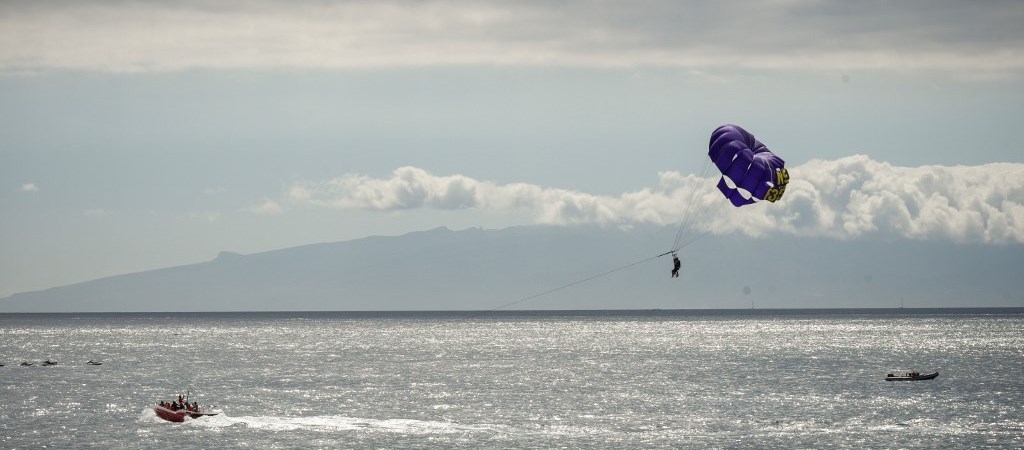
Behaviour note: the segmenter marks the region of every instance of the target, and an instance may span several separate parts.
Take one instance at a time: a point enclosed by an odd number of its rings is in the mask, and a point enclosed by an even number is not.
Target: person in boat
[[[199,412],[200,410],[200,409],[197,402],[193,402],[192,406],[193,408],[192,410],[195,412]]]
[[[672,277],[674,278],[679,277],[679,271],[681,267],[681,262],[676,254],[673,253],[673,268],[671,276]]]

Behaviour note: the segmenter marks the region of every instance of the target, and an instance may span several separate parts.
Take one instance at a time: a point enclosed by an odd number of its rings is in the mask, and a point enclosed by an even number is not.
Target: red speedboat
[[[204,416],[213,416],[219,414],[214,412],[206,412],[201,410],[197,411],[192,411],[181,409],[175,411],[163,406],[158,405],[154,405],[153,408],[157,416],[164,420],[172,422],[183,422],[186,416],[193,418],[196,418]]]
[[[160,402],[152,407],[157,416],[164,420],[172,422],[183,422],[185,417],[198,418],[204,416],[213,416],[218,414],[217,412],[205,411],[199,406],[198,402],[188,403],[190,392],[185,395],[178,395],[177,400],[170,402]]]

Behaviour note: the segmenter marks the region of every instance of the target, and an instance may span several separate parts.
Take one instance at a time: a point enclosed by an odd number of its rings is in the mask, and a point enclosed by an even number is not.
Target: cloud
[[[914,239],[947,239],[957,242],[1024,243],[1024,164],[1000,163],[977,166],[947,166],[897,167],[859,155],[832,161],[811,161],[790,171],[795,181],[788,186],[783,209],[765,208],[774,229],[794,234],[808,234],[843,238],[888,234]]]
[[[278,215],[283,214],[284,211],[278,202],[270,199],[264,199],[264,201],[257,205],[244,210],[254,214],[265,215]]]
[[[782,200],[773,204],[764,202],[739,208],[732,207],[714,186],[718,178],[667,172],[660,173],[658,186],[612,197],[522,183],[500,184],[459,175],[437,176],[415,167],[399,167],[388,179],[351,174],[327,181],[292,185],[288,193],[291,201],[328,208],[388,211],[427,208],[439,210],[475,209],[492,213],[527,212],[539,224],[569,225],[588,224],[627,226],[638,224],[670,225],[684,223],[690,232],[737,233],[758,237],[775,233],[842,239],[877,237],[999,244],[1024,244],[1024,164],[1000,163],[977,166],[941,166],[899,167],[858,155],[831,161],[815,160],[789,169],[792,179]]]
[[[20,187],[21,192],[38,192],[38,188],[36,184],[31,182],[27,183],[22,184],[21,189]]]
[[[808,0],[713,2],[654,0],[635,2],[601,1],[525,2],[450,0],[420,1],[401,0],[298,2],[274,1],[200,2],[87,0],[72,2],[0,2],[0,69],[10,72],[62,69],[110,72],[161,72],[194,69],[320,69],[483,65],[516,66],[609,67],[662,66],[694,69],[737,68],[757,70],[918,70],[955,72],[977,76],[994,73],[1019,72],[1024,68],[1024,5],[1015,1],[985,3],[984,7],[956,0],[861,3]]]

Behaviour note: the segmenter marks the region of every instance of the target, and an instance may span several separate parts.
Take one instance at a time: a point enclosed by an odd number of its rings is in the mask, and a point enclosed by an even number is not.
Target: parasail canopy
[[[722,174],[718,184],[719,190],[737,207],[763,200],[774,202],[782,198],[789,179],[784,160],[773,153],[750,133],[736,125],[727,124],[717,128],[711,135],[708,155]]]

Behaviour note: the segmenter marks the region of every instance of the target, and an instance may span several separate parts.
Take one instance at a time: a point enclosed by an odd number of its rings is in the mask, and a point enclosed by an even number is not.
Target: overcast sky
[[[11,1],[0,3],[0,296],[117,274],[208,260],[224,249],[243,253],[446,226],[498,228],[520,224],[600,225],[679,224],[687,205],[706,213],[699,226],[726,239],[732,232],[769,239],[774,233],[837,239],[913,239],[941,245],[1010,246],[1024,250],[1024,145],[1020,139],[1024,94],[1024,3],[941,1],[868,2],[781,0],[744,2],[272,1],[225,2]],[[786,160],[793,180],[782,202],[732,210],[715,208],[726,199],[713,189],[712,174],[703,172],[709,134],[722,123],[740,123]]]

